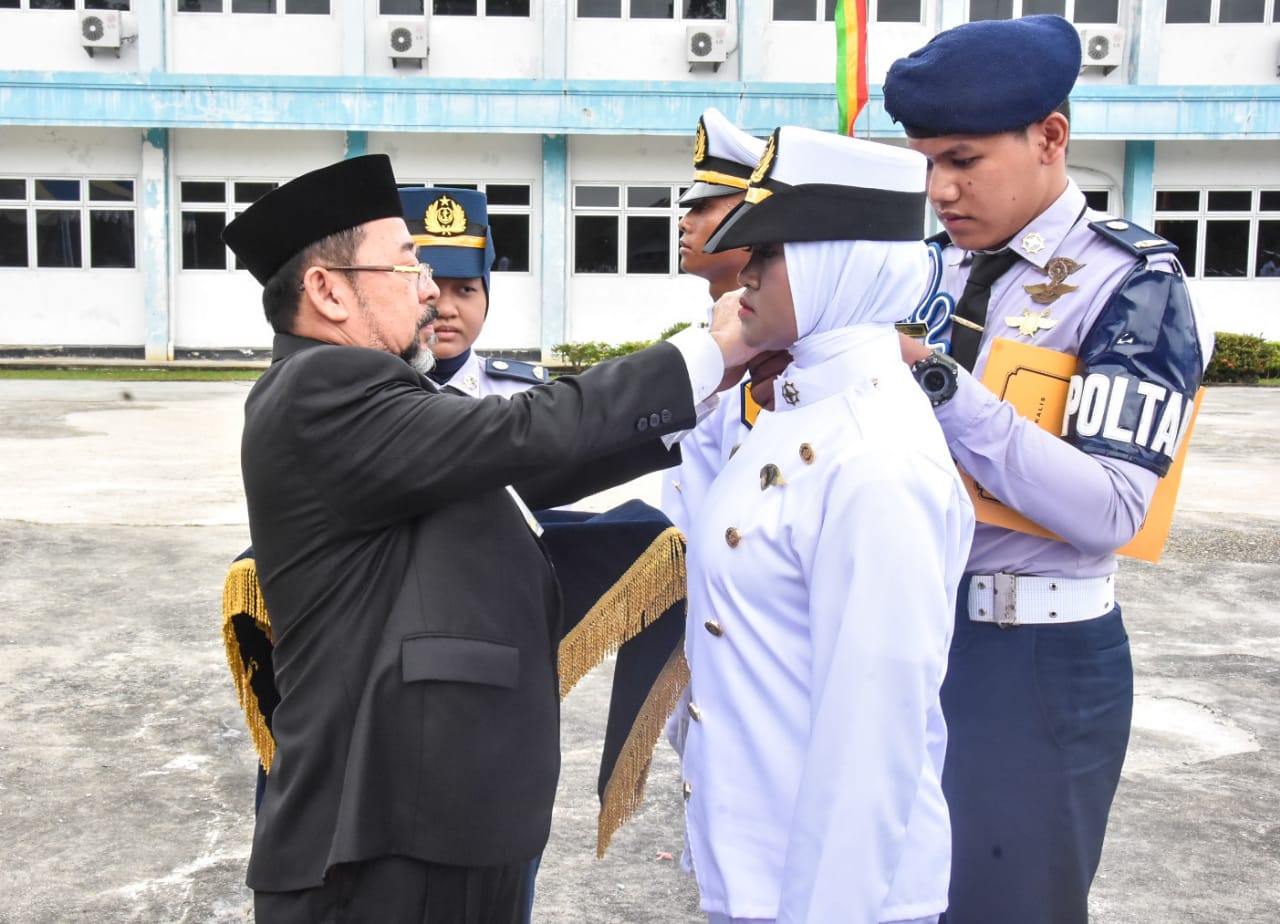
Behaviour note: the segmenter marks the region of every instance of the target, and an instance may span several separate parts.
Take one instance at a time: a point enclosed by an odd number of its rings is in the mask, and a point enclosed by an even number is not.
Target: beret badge
[[[467,216],[462,206],[449,196],[445,195],[432,202],[425,212],[424,227],[428,233],[447,237],[463,233],[467,227]]]

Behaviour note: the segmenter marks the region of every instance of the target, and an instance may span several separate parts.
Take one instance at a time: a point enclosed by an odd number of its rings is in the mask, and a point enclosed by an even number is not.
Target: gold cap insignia
[[[1020,334],[1028,337],[1032,337],[1041,330],[1046,330],[1056,326],[1057,320],[1048,318],[1051,309],[1046,308],[1041,312],[1034,314],[1029,309],[1024,309],[1021,316],[1005,318],[1008,326],[1018,328]]]
[[[749,179],[750,184],[757,185],[762,182],[769,173],[772,167],[776,151],[777,131],[775,131],[768,140],[760,158]]]
[[[1024,236],[1020,244],[1023,251],[1029,254],[1037,254],[1044,249],[1045,243],[1043,236],[1039,233],[1033,231]]]
[[[429,233],[446,237],[460,234],[467,229],[467,217],[463,207],[449,196],[445,195],[432,202],[426,211],[424,219],[425,230]]]
[[[701,164],[707,154],[708,139],[705,127],[701,118],[700,118],[697,126],[693,158],[693,162],[695,167]]]

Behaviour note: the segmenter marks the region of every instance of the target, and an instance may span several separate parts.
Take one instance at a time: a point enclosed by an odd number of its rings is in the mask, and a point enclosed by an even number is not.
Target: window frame
[[[184,176],[175,178],[176,199],[173,207],[176,219],[174,235],[176,239],[174,249],[176,256],[174,271],[180,273],[190,272],[201,273],[247,271],[238,258],[224,243],[225,263],[223,267],[185,267],[184,217],[187,212],[206,213],[222,213],[224,220],[223,228],[250,206],[253,202],[236,202],[235,197],[235,183],[269,184],[274,190],[289,178]],[[185,202],[182,185],[187,183],[222,183],[225,196],[221,202]]]
[[[1118,0],[1116,18],[1110,21],[1077,19],[1075,14],[1076,0],[1063,0],[1064,6],[1063,17],[1076,26],[1103,25],[1120,25],[1121,14],[1123,13],[1123,0]],[[1012,4],[1012,14],[1009,20],[1023,18],[1023,6],[1024,0],[1009,0]],[[966,22],[983,21],[1005,21],[1000,19],[988,20],[972,20],[972,2],[966,2]],[[1215,4],[1218,0],[1212,0]]]
[[[572,0],[574,8],[573,17],[576,22],[597,22],[620,21],[651,22],[672,22],[692,24],[705,23],[725,23],[729,22],[728,7],[735,0],[725,0],[725,15],[718,18],[694,17],[685,17],[684,10],[686,0],[672,0],[672,17],[637,17],[631,15],[631,5],[634,0],[618,0],[621,13],[617,16],[583,16],[579,11],[580,0]]]
[[[277,6],[276,10],[272,12],[259,12],[237,11],[231,8],[236,0],[219,0],[222,8],[216,11],[196,10],[182,10],[182,0],[173,0],[175,14],[183,14],[195,16],[292,16],[317,18],[328,17],[332,18],[334,14],[334,4],[342,0],[327,0],[329,9],[324,13],[313,13],[293,12],[288,9],[290,0],[274,0]]]
[[[1252,27],[1280,24],[1280,5],[1274,0],[1263,0],[1263,16],[1261,20],[1224,22],[1220,21],[1222,0],[1209,0],[1210,6],[1208,20],[1186,21],[1170,21],[1168,17],[1169,7],[1165,4],[1165,16],[1162,20],[1162,25],[1177,27],[1191,27],[1209,25],[1219,26]]]
[[[4,174],[2,179],[22,181],[24,199],[0,199],[0,210],[21,210],[26,213],[25,227],[26,233],[27,261],[25,266],[0,265],[0,270],[21,271],[25,270],[114,271],[136,272],[139,268],[139,250],[138,189],[140,181],[136,176],[97,174],[68,175],[62,174]],[[79,264],[75,265],[44,265],[40,264],[37,215],[42,212],[74,212],[78,217]],[[132,251],[132,266],[94,266],[92,212],[123,212],[131,213]],[[37,198],[36,184],[43,181],[75,181],[79,186],[76,200]],[[127,200],[93,199],[89,191],[93,182],[126,183],[130,185],[131,198]]]
[[[415,13],[383,12],[379,1],[376,15],[380,18],[389,18],[412,19],[418,17],[430,18],[438,16],[447,19],[465,20],[469,19],[482,20],[488,18],[503,20],[532,20],[534,13],[534,5],[537,0],[527,0],[529,7],[529,12],[522,15],[492,14],[487,11],[490,0],[475,0],[477,9],[475,13],[438,13],[434,11],[434,0],[422,0],[423,11]]]
[[[1280,193],[1280,185],[1235,186],[1221,185],[1158,184],[1153,187],[1153,224],[1157,226],[1164,221],[1194,221],[1196,225],[1196,252],[1190,262],[1185,251],[1177,255],[1188,279],[1250,281],[1274,277],[1258,276],[1260,240],[1260,223],[1264,221],[1280,222],[1280,209],[1263,211],[1261,207],[1262,192]],[[1208,245],[1208,223],[1213,221],[1248,222],[1249,226],[1244,276],[1205,275],[1204,266]],[[1209,209],[1209,197],[1211,193],[1236,193],[1247,192],[1250,197],[1249,209]],[[1196,193],[1198,208],[1181,210],[1159,208],[1157,204],[1161,193]]]
[[[570,275],[574,277],[627,277],[647,279],[674,278],[681,275],[679,249],[679,221],[687,209],[679,204],[679,198],[688,187],[687,182],[627,180],[615,182],[584,180],[571,182],[569,211],[571,243],[568,262]],[[618,220],[617,269],[613,272],[582,272],[577,269],[577,221],[578,216],[616,216]],[[627,272],[629,233],[627,217],[668,217],[668,268],[666,273]],[[627,196],[628,190],[633,188],[663,188],[669,190],[670,204],[665,207],[629,206]],[[618,206],[577,206],[577,192],[578,188],[609,188],[618,191]]]

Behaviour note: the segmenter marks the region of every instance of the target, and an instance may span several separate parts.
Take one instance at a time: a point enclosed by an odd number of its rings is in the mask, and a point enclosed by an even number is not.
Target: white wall
[[[725,24],[672,20],[571,18],[569,24],[568,55],[568,78],[573,79],[618,79],[653,81],[731,81],[739,79],[739,54],[731,51],[717,73],[704,66],[691,72],[686,53],[686,32],[690,25],[721,25]],[[731,43],[736,41],[736,24],[727,23]]]
[[[7,70],[74,71],[109,72],[132,71],[138,68],[138,45],[133,42],[123,42],[118,58],[112,51],[96,49],[92,58],[82,46],[79,11],[49,10],[4,10],[0,11],[0,66]],[[122,13],[122,34],[138,35],[136,14]]]
[[[534,78],[540,76],[542,64],[542,23],[535,17],[426,16],[428,56],[419,70],[412,61],[395,66],[388,53],[388,25],[407,21],[402,17],[374,17],[367,24],[365,39],[365,73],[372,75],[396,75],[409,79],[415,76],[445,77],[506,78]]]
[[[1277,60],[1280,55],[1280,26],[1255,24],[1164,24],[1161,36],[1158,82],[1164,84],[1207,85],[1246,84],[1275,85],[1277,78]]]
[[[343,73],[341,20],[335,15],[217,14],[176,13],[168,16],[170,69],[175,72],[233,74],[305,75],[338,75]]]
[[[144,339],[144,279],[139,269],[42,268],[38,269],[0,268],[0,344],[28,346],[75,345],[141,346]],[[0,130],[0,176],[136,178],[141,170],[140,135],[134,130],[6,127]],[[141,247],[142,235],[136,221],[137,247]]]

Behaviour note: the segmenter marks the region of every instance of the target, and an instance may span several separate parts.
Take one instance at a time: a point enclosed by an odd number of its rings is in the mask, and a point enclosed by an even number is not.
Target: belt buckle
[[[993,577],[993,613],[996,623],[1002,628],[1008,628],[1018,624],[1017,609],[1016,575],[1001,573],[995,573]]]

